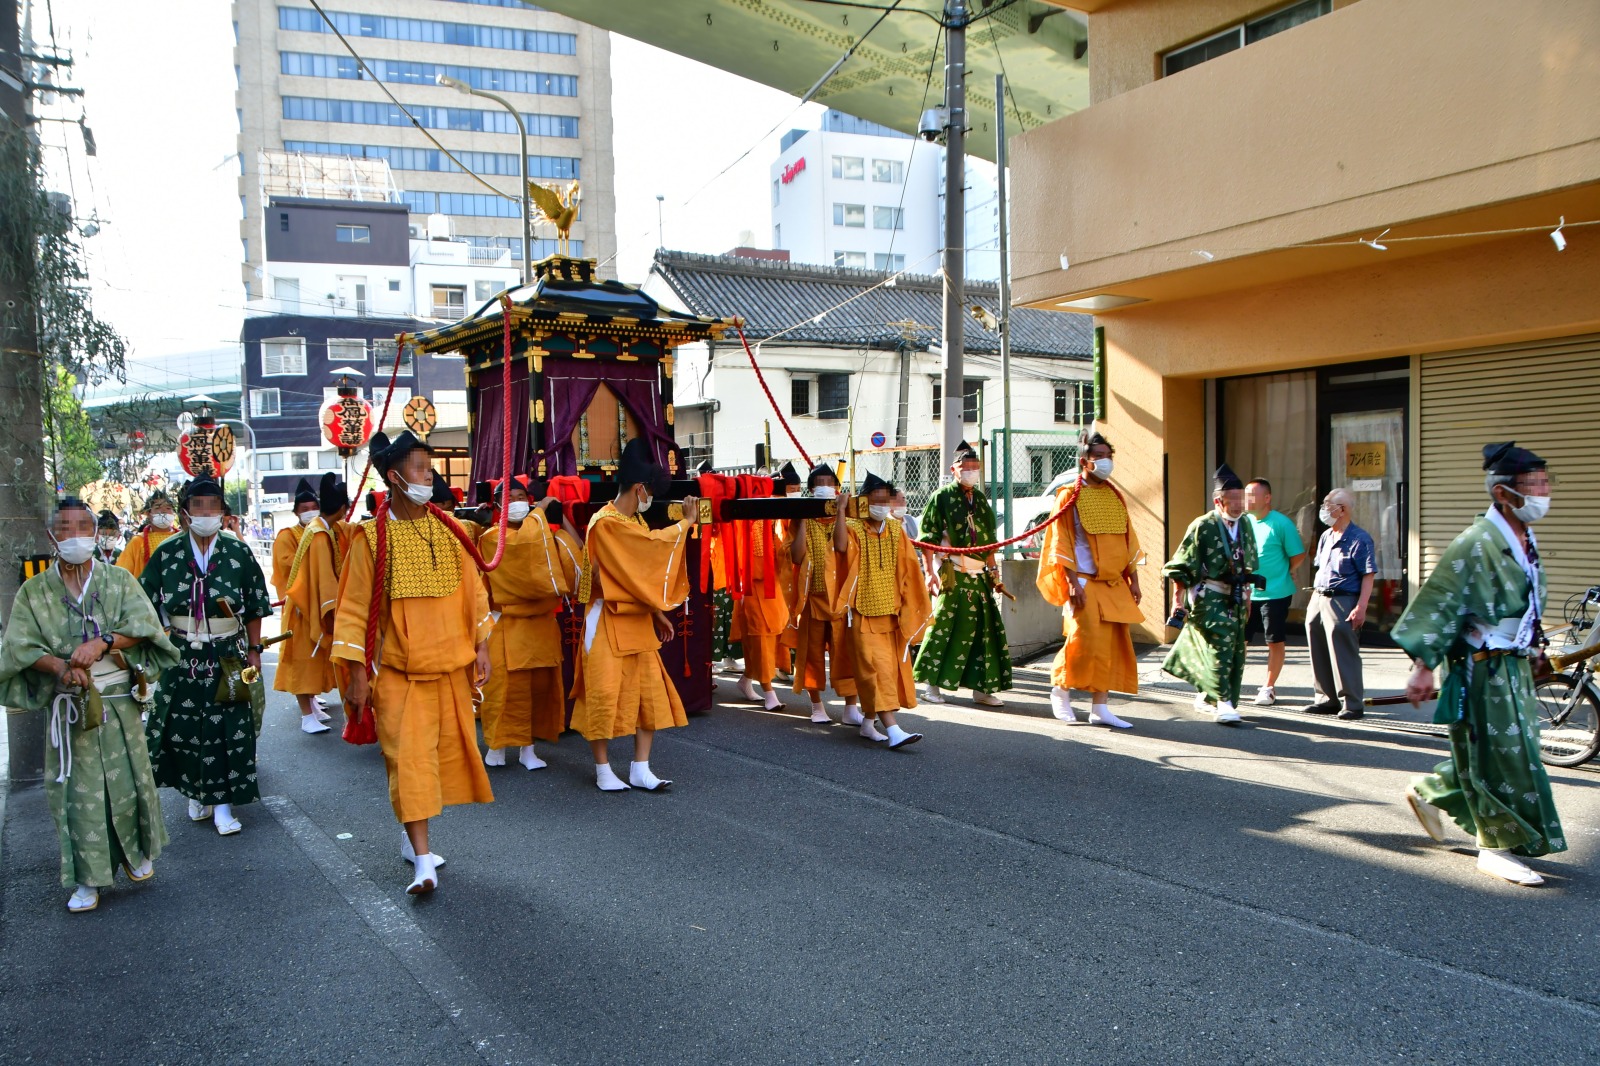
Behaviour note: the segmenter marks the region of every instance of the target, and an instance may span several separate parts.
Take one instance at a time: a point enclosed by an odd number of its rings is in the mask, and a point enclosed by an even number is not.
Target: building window
[[[781,224],[775,224],[773,227],[773,249],[782,249],[781,228]]]
[[[963,422],[976,423],[979,419],[983,383],[982,379],[964,379],[964,401]],[[932,378],[932,419],[942,420],[942,378]]]
[[[818,393],[818,406],[817,417],[824,419],[843,419],[848,416],[850,401],[849,389],[850,375],[846,373],[827,373],[817,375]]]
[[[286,232],[288,231],[290,227],[288,212],[280,212],[279,215],[280,230]]]
[[[835,251],[834,256],[834,266],[839,267],[865,269],[867,261],[865,252],[853,251]]]
[[[1027,453],[1029,468],[1029,491],[1040,492],[1057,476],[1072,469],[1077,461],[1077,449],[1072,446],[1047,446],[1045,447],[1027,447]]]
[[[1162,58],[1164,75],[1171,75],[1330,13],[1332,9],[1332,0],[1301,0],[1246,22],[1231,26],[1202,40],[1165,53]]]
[[[334,11],[326,15],[336,29],[347,37],[358,37],[569,55],[576,55],[576,36],[570,33],[469,24],[431,20]],[[317,11],[310,8],[279,7],[279,30],[324,34],[331,32]],[[532,7],[520,7],[524,12]]]
[[[335,450],[321,450],[317,453],[317,469],[339,471],[342,466]]]
[[[1059,424],[1081,425],[1091,421],[1094,399],[1093,383],[1089,381],[1075,381],[1073,382],[1059,382],[1054,385],[1054,421]]]
[[[295,314],[299,313],[300,301],[299,282],[297,278],[273,277],[273,296],[279,302],[282,313]]]
[[[865,170],[864,159],[860,157],[853,157],[833,156],[832,161],[832,177],[848,180],[863,180],[865,176]]]
[[[367,358],[366,341],[361,339],[329,339],[327,343],[327,353],[329,361],[355,366],[365,370]]]
[[[287,96],[282,98],[282,117],[288,120],[308,122],[412,127],[412,120],[398,108],[384,101],[367,101]],[[518,133],[517,123],[509,112],[502,110],[491,111],[473,108],[408,104],[407,108],[423,128],[469,132]],[[579,118],[575,116],[523,112],[522,117],[529,136],[575,138],[579,137]]]
[[[903,209],[896,207],[873,206],[873,228],[899,230],[904,228]]]
[[[285,455],[279,451],[269,453],[260,453],[257,458],[258,469],[264,472],[273,471],[282,471],[285,467]]]
[[[775,179],[772,183],[772,196],[771,203],[774,207],[779,206],[780,200],[780,191],[781,185],[780,181]]]
[[[806,416],[811,414],[811,378],[791,378],[791,415],[800,416]]]
[[[480,304],[492,299],[500,292],[502,287],[499,281],[492,280],[479,280],[474,281],[474,300]]]
[[[250,258],[249,242],[249,238],[241,238],[242,248],[244,260],[248,262]]]
[[[302,376],[306,374],[305,342],[303,338],[286,338],[261,341],[262,361],[262,373],[263,377],[278,376]]]
[[[371,244],[370,226],[354,224],[336,224],[336,243],[350,243]]]
[[[834,203],[833,208],[833,225],[855,228],[865,228],[866,220],[866,209],[864,204],[848,204]]]
[[[899,161],[874,159],[872,163],[873,171],[872,177],[875,182],[899,184],[903,183],[904,164]]]
[[[372,340],[372,349],[375,362],[375,373],[380,379],[390,374],[400,377],[414,377],[414,349],[407,347],[400,352],[399,364],[396,371],[396,342],[390,338]]]
[[[432,300],[431,313],[432,317],[439,318],[459,319],[465,315],[465,286],[432,285],[431,290]]]
[[[389,292],[401,292],[401,283],[399,279],[388,279],[387,286]]]
[[[281,403],[280,390],[276,388],[256,388],[250,390],[250,413],[252,418],[262,418],[277,417],[281,415]]]
[[[395,387],[393,391],[393,396],[389,403],[388,416],[381,428],[386,429],[403,426],[403,412],[412,395],[412,390],[408,387]],[[375,387],[372,391],[372,402],[375,422],[382,413],[389,390],[385,387]]]
[[[322,406],[324,408],[340,399],[337,386],[322,388]],[[359,399],[364,395],[365,390],[357,386],[355,396]]]
[[[874,253],[874,269],[882,271],[903,271],[905,267],[905,255],[900,253]]]
[[[372,57],[365,62],[378,80],[393,83],[434,86],[441,74],[480,90],[575,97],[578,91],[578,78],[573,75],[409,61]],[[365,77],[357,63],[351,56],[280,51],[280,71],[283,75],[359,80]],[[523,10],[534,10],[531,5],[523,6],[514,3],[497,6],[519,7]]]
[[[285,140],[284,151],[308,154],[385,160],[392,170],[461,173],[460,167],[440,150],[337,142]],[[477,174],[521,177],[517,154],[477,151],[460,151],[451,153],[461,164]],[[580,178],[581,160],[577,157],[530,155],[527,159],[528,177],[575,181]]]
[[[293,451],[289,453],[289,468],[297,471],[310,469],[310,453],[305,451]]]

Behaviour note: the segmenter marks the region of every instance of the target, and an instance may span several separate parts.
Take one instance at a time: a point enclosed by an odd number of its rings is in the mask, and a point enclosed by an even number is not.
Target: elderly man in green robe
[[[45,790],[60,842],[62,887],[74,889],[66,905],[75,914],[96,909],[101,889],[112,885],[117,866],[135,883],[153,877],[153,862],[167,840],[141,722],[139,698],[148,699],[148,681],[179,658],[134,575],[96,557],[96,516],[82,501],[68,497],[59,503],[48,530],[57,552],[53,566],[24,583],[16,597],[0,654],[0,702],[11,709],[48,712]]]
[[[929,550],[922,551],[929,591],[936,596],[934,613],[914,665],[914,678],[926,686],[924,698],[928,703],[945,703],[944,689],[971,688],[974,702],[987,708],[1005,705],[994,693],[1010,689],[1013,683],[1008,641],[994,592],[1003,591],[994,550],[978,555],[946,555],[939,562]],[[930,497],[919,522],[922,542],[963,548],[993,544],[998,540],[994,509],[981,488],[981,461],[971,445],[963,441],[957,449],[952,467],[956,479],[936,490]]]
[[[1236,724],[1241,720],[1237,710],[1247,647],[1246,629],[1258,562],[1255,536],[1244,520],[1244,484],[1225,463],[1214,472],[1214,508],[1190,524],[1175,556],[1165,566],[1164,575],[1174,583],[1174,623],[1183,627],[1162,667],[1166,672],[1196,687],[1195,707],[1198,712],[1213,713],[1218,724]]]
[[[1438,842],[1444,840],[1440,810],[1477,839],[1479,871],[1521,886],[1538,886],[1544,879],[1517,856],[1538,857],[1568,848],[1540,755],[1538,709],[1531,664],[1545,643],[1541,625],[1547,587],[1531,525],[1548,513],[1551,483],[1544,459],[1510,441],[1484,447],[1485,484],[1493,505],[1450,544],[1391,632],[1392,639],[1415,659],[1406,694],[1415,705],[1433,696],[1435,668],[1445,664],[1445,677],[1439,688],[1435,722],[1449,726],[1450,757],[1408,787],[1405,797],[1425,831]]]

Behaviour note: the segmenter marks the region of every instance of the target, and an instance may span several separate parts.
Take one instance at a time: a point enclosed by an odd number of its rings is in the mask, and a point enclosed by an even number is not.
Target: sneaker
[[[1336,700],[1322,700],[1313,703],[1303,708],[1304,713],[1316,715],[1336,715],[1342,707]]]
[[[1269,685],[1258,689],[1253,701],[1256,706],[1271,706],[1275,704],[1275,691],[1273,687]]]
[[[1215,718],[1218,724],[1237,724],[1241,722],[1241,717],[1230,701],[1218,701]]]

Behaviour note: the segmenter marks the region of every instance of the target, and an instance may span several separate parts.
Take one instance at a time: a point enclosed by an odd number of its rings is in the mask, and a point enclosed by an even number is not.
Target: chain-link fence
[[[1037,525],[1054,512],[1054,489],[1074,476],[1078,463],[1079,430],[1041,430],[997,429],[992,432],[986,456],[985,469],[990,497],[994,502],[1000,539],[1005,540]],[[1005,549],[1009,557],[1028,557],[1037,553],[1039,536]]]

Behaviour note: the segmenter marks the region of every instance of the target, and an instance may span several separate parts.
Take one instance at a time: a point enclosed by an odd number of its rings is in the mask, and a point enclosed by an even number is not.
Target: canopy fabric
[[[795,95],[803,96],[880,16],[879,11],[794,0],[707,0],[692,6],[654,0],[539,0],[539,5]],[[968,0],[978,18],[967,27],[968,154],[994,160],[994,74],[1004,72],[1008,83],[1007,134],[1013,136],[1089,105],[1086,22],[1081,14],[1042,0],[994,1]],[[942,12],[945,0],[901,0],[899,10],[890,13],[812,99],[829,107],[915,135],[922,110],[942,103],[944,82],[943,35],[932,17]]]

